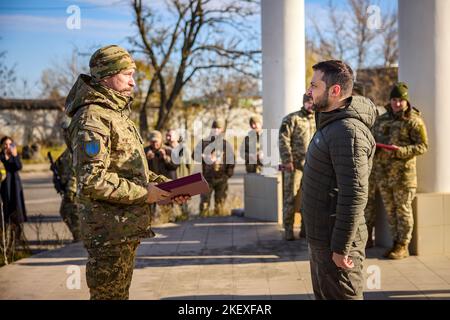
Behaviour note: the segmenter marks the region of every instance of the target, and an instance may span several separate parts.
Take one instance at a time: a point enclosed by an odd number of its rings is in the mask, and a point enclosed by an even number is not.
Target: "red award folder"
[[[398,150],[398,148],[394,146],[385,144],[377,143],[376,142],[376,147],[378,148],[382,148],[388,150],[394,151]]]
[[[157,185],[157,187],[163,190],[167,191],[171,193],[168,200],[163,200],[158,202],[159,205],[164,205],[168,204],[172,202],[171,198],[181,195],[188,195],[193,196],[209,192],[209,186],[207,182],[201,173],[197,173],[189,176],[184,177],[171,181],[163,183]]]

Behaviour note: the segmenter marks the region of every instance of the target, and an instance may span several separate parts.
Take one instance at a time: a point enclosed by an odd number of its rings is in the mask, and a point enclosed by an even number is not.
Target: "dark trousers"
[[[332,260],[332,253],[330,248],[326,248],[309,246],[310,265],[313,289],[316,300],[363,300],[363,294],[364,279],[363,272],[363,261],[365,258],[365,240],[357,243],[353,243],[352,249],[349,255],[354,263],[354,268],[349,270],[338,268]]]

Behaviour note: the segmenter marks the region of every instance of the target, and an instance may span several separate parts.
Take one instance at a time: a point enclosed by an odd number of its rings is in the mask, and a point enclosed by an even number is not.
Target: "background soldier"
[[[261,173],[263,155],[261,147],[262,121],[261,116],[254,116],[250,118],[249,123],[251,129],[248,134],[245,138],[243,143],[241,147],[241,158],[245,159],[246,173]]]
[[[293,229],[295,213],[299,211],[300,197],[300,186],[307,148],[316,128],[315,123],[314,114],[312,110],[313,104],[311,97],[304,95],[303,100],[303,106],[300,111],[293,112],[285,117],[282,122],[279,133],[279,148],[283,171],[283,210],[285,237],[286,241],[291,241],[295,239]],[[304,237],[304,230],[301,226],[300,237]]]
[[[62,121],[61,127],[63,131],[63,136],[67,146],[65,150],[55,162],[55,168],[61,182],[63,196],[60,208],[60,215],[68,227],[73,237],[73,241],[77,242],[81,240],[81,228],[80,219],[75,200],[75,197],[77,189],[77,185],[72,158],[72,153],[69,147],[70,143],[67,130],[71,120],[66,118]]]
[[[184,152],[185,151],[181,141],[180,142],[180,137],[176,131],[177,130],[170,129],[166,134],[166,140],[164,145],[172,150],[176,151],[175,153],[178,157],[177,161],[175,161],[178,165],[176,172],[176,177],[179,178],[187,176],[191,174],[191,166],[185,157]],[[186,156],[189,157],[189,155]],[[171,159],[174,160],[176,159]]]
[[[176,179],[177,175],[176,171],[179,166],[172,161],[172,148],[164,145],[163,146],[162,135],[160,131],[155,130],[150,133],[150,145],[144,149],[146,153],[149,169],[156,174],[162,175],[170,179]],[[180,213],[178,209],[174,213],[174,206],[171,204],[156,207],[158,206],[155,204],[151,204],[150,206],[153,217],[157,217],[158,223],[166,223],[170,221],[174,221],[175,217],[179,215]]]
[[[133,75],[136,66],[129,53],[119,46],[111,45],[97,50],[90,59],[90,75],[80,75],[66,99],[66,113],[72,120],[69,129],[69,133],[77,182],[77,201],[81,218],[83,243],[88,252],[88,261],[86,267],[86,278],[92,299],[128,299],[136,251],[141,239],[154,236],[150,223],[151,217],[148,204],[167,199],[169,193],[157,188],[154,184],[170,180],[163,176],[159,176],[149,170],[141,138],[136,127],[129,117],[127,112],[132,101],[131,97],[134,85]],[[175,200],[180,204],[190,197],[177,197]]]
[[[228,185],[228,179],[234,174],[235,158],[232,146],[223,138],[224,124],[221,120],[215,120],[212,124],[212,129],[209,138],[202,140],[196,147],[192,156],[194,160],[202,162],[202,172],[209,185],[210,191],[209,193],[201,195],[200,208],[200,216],[207,216],[211,214],[209,209],[212,192],[214,192],[214,200],[215,204],[214,211],[214,215],[226,215],[224,205],[227,197]],[[201,159],[196,158],[201,155]]]
[[[377,149],[375,162],[378,164],[373,174],[387,213],[389,225],[394,244],[383,256],[392,259],[401,259],[409,256],[408,246],[411,241],[414,221],[413,220],[412,202],[415,196],[417,186],[416,157],[425,153],[428,147],[427,131],[423,120],[419,111],[411,106],[409,101],[408,86],[404,83],[399,83],[394,86],[390,95],[391,103],[387,107],[387,112],[379,117],[373,129],[374,136],[377,142],[390,145],[396,150],[390,150],[382,148]],[[374,211],[372,209],[367,220],[373,222]]]
[[[176,178],[179,178],[191,175],[191,166],[189,158],[187,159],[185,158],[190,156],[185,153],[185,149],[180,137],[176,130],[170,128],[166,134],[166,140],[164,145],[172,150],[172,161],[178,165],[176,172]],[[174,205],[174,215],[178,220],[188,220],[190,213],[189,204],[185,203],[181,205],[181,209]],[[174,159],[175,156],[178,159]]]
[[[150,133],[150,145],[144,149],[147,157],[149,169],[157,174],[162,175],[170,179],[176,179],[177,175],[176,171],[179,165],[174,163],[171,156],[172,154],[172,148],[164,145],[163,146],[162,135],[160,131],[155,130]]]

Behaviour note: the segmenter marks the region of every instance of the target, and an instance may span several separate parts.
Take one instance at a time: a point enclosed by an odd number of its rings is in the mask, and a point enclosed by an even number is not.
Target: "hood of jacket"
[[[71,117],[82,107],[88,105],[93,104],[120,112],[127,108],[132,101],[132,98],[124,95],[114,90],[99,84],[92,84],[92,76],[81,74],[68,94],[65,104],[65,111],[68,116]]]
[[[331,123],[341,119],[354,118],[360,121],[366,125],[370,130],[375,122],[377,115],[377,111],[376,107],[371,100],[361,96],[354,96],[349,98],[348,97],[347,105],[343,108],[339,109],[329,112],[324,112],[318,113],[317,118],[318,129],[322,129]]]

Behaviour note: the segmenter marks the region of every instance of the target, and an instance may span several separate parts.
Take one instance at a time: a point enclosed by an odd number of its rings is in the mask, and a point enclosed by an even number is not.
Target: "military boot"
[[[398,244],[395,240],[394,243],[392,247],[383,254],[384,259],[385,258],[388,258],[391,252],[395,250],[397,248]]]
[[[295,240],[294,233],[292,228],[285,228],[285,240],[287,241],[291,241]]]
[[[300,230],[299,234],[299,238],[306,238],[306,233],[304,228],[302,227]]]
[[[409,257],[409,253],[408,244],[401,244],[399,243],[393,251],[389,254],[388,258],[391,259],[398,260],[403,259],[407,257]]]
[[[211,216],[211,213],[209,208],[203,208],[200,212],[199,216],[202,217],[207,217]]]
[[[371,227],[369,228],[368,229],[368,237],[365,249],[373,248],[374,244],[373,239],[373,228]]]

